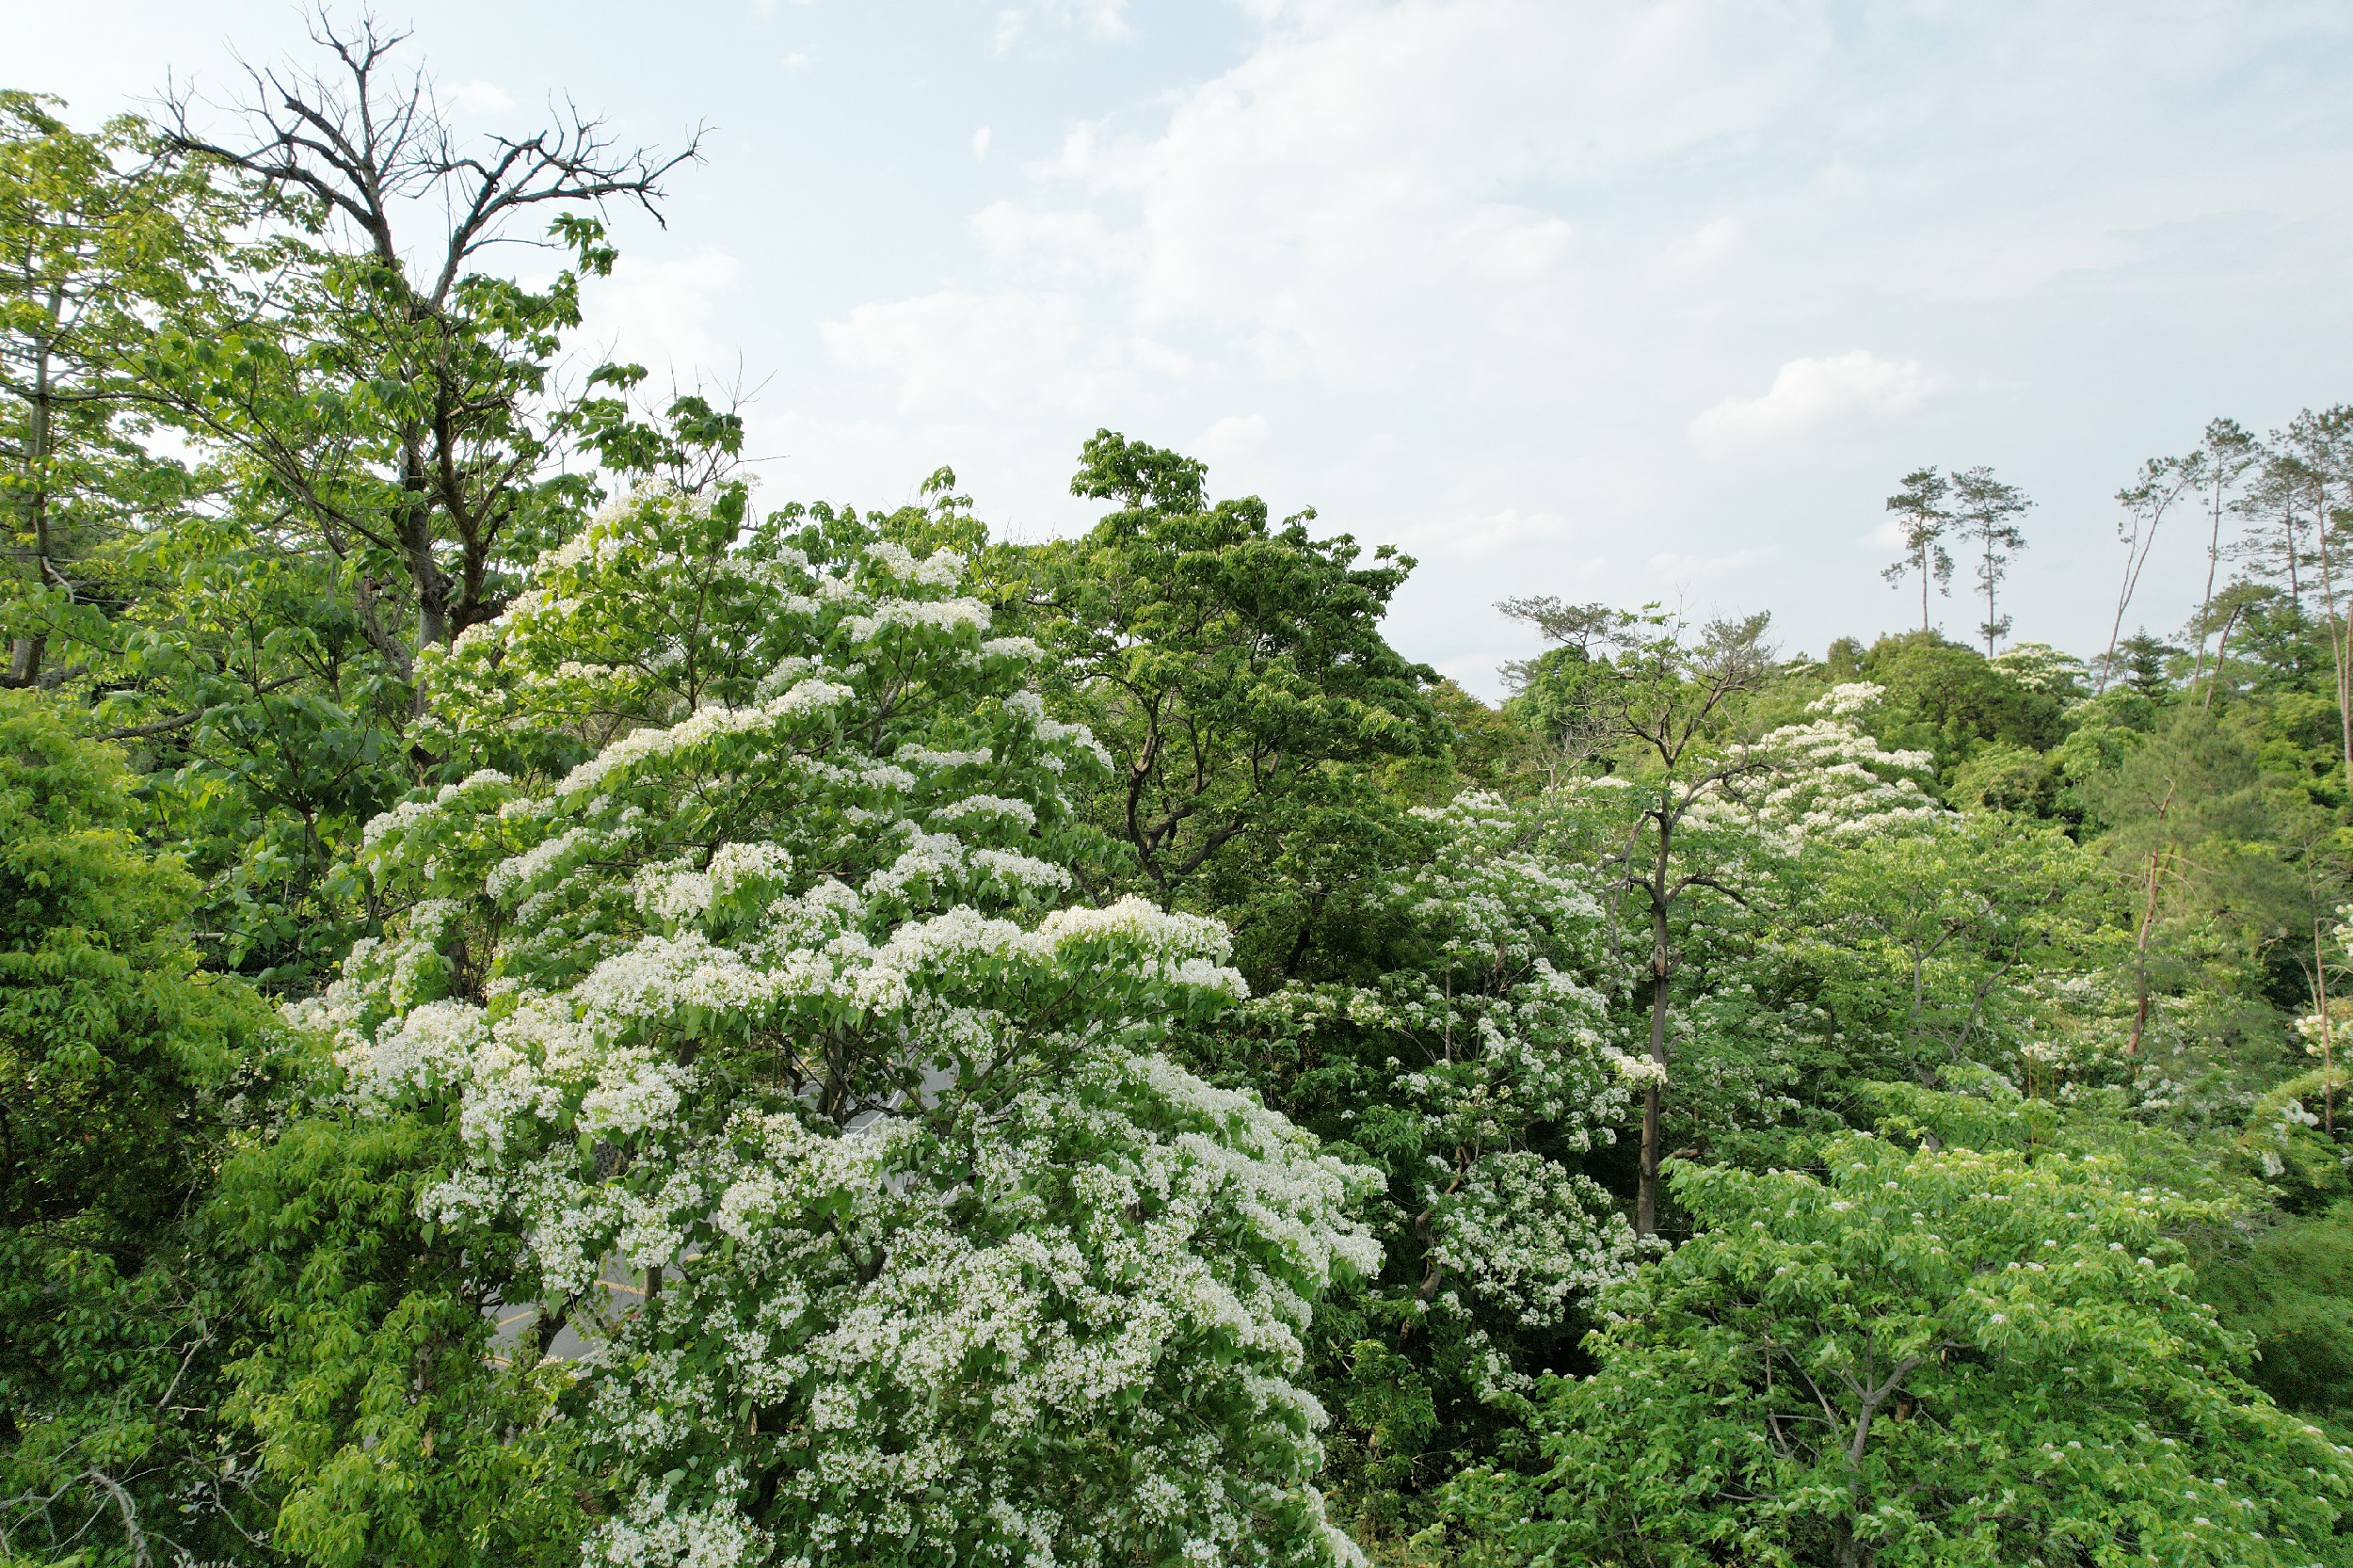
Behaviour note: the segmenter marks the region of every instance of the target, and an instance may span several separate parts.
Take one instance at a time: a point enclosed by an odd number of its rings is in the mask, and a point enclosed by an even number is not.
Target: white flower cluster
[[[722,736],[773,728],[781,719],[800,716],[841,703],[855,695],[850,687],[807,678],[776,696],[741,709],[707,707],[676,726],[640,728],[601,750],[597,757],[571,770],[557,787],[562,794],[578,794],[592,792],[616,771],[671,751],[686,748]]]
[[[1874,682],[1850,682],[1834,685],[1824,695],[1807,705],[1807,712],[1825,713],[1833,718],[1849,718],[1876,707],[1885,695],[1885,688]]]
[[[1490,1153],[1474,1164],[1458,1189],[1438,1205],[1436,1260],[1470,1279],[1477,1293],[1529,1328],[1558,1328],[1575,1306],[1632,1272],[1641,1256],[1632,1229],[1595,1181],[1522,1148]]]
[[[1110,754],[1083,725],[1066,724],[1052,719],[1046,713],[1043,700],[1034,693],[1026,690],[1014,693],[1004,700],[1006,710],[1023,719],[1031,729],[1042,742],[1071,741],[1088,750],[1106,770],[1112,766]]]
[[[1853,840],[1936,824],[1952,816],[1922,789],[1919,778],[1933,770],[1932,754],[1888,749],[1847,721],[1846,715],[1865,710],[1878,699],[1876,686],[1839,686],[1809,707],[1833,715],[1804,725],[1784,727],[1766,735],[1753,749],[1757,768],[1727,778],[1719,792],[1696,803],[1688,820],[1693,827],[1732,826],[1756,835],[1769,845],[1788,852],[1811,840]]]
[[[638,869],[632,888],[639,908],[655,920],[667,923],[698,919],[709,913],[715,900],[731,894],[741,885],[781,881],[792,870],[792,856],[779,844],[757,842],[723,844],[711,853],[704,864],[696,867],[690,858]]]

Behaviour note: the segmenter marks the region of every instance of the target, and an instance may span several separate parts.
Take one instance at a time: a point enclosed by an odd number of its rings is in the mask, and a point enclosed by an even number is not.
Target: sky
[[[2001,602],[2016,636],[2094,654],[2106,645],[2124,562],[2114,496],[2148,458],[2188,449],[2219,414],[2264,430],[2353,394],[2353,11],[2343,0],[676,0],[661,7],[607,0],[383,0],[461,130],[528,131],[567,96],[630,141],[674,149],[703,125],[703,159],[669,180],[664,226],[618,215],[619,268],[590,293],[582,352],[646,362],[660,381],[742,388],[761,497],[898,505],[946,464],[1000,537],[1073,534],[1094,516],[1067,488],[1080,442],[1101,426],[1204,458],[1213,495],[1244,494],[1418,561],[1387,627],[1398,647],[1490,698],[1533,635],[1492,608],[1506,595],[1667,603],[1699,616],[1768,609],[1787,652],[1905,627],[1918,601],[1880,578],[1896,552],[1883,501],[1913,468],[1988,465],[2035,500]],[[58,93],[80,121],[152,101],[171,74],[224,104],[241,88],[234,62],[306,58],[302,13],[279,0],[0,0],[0,84]],[[2167,522],[2124,627],[2171,631],[2195,605],[2206,543],[2185,518]],[[1934,610],[1948,635],[1977,635],[1965,570]]]

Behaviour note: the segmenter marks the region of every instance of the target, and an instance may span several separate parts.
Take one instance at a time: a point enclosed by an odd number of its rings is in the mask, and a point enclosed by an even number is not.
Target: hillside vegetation
[[[2012,637],[2001,597],[2032,536],[2028,498],[1982,467],[1900,477],[1894,604],[1919,628],[1797,651],[1769,622],[1519,596],[1496,607],[1543,636],[1495,709],[1399,653],[1383,626],[1412,560],[1213,486],[1197,460],[1106,430],[1083,441],[1071,488],[1100,519],[1075,539],[1001,543],[947,469],[895,509],[755,495],[736,411],[702,392],[648,402],[640,366],[563,375],[584,278],[612,269],[603,207],[658,200],[676,156],[617,149],[587,120],[461,160],[383,35],[327,33],[322,75],[271,77],[245,116],[180,104],[84,132],[51,100],[0,93],[0,1562],[60,1564],[2353,1564],[2353,409],[2256,437],[2225,421],[2126,485],[2114,635],[2082,658]],[[2153,549],[2201,552],[2202,602],[2148,611],[2137,574]],[[555,244],[564,269],[529,285],[496,265],[512,237]],[[1959,641],[1934,629],[1958,559],[1984,620]]]

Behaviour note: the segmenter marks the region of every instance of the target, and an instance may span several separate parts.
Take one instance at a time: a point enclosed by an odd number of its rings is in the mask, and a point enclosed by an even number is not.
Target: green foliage
[[[1444,727],[1445,751],[1400,758],[1380,770],[1384,792],[1411,805],[1441,806],[1467,790],[1513,796],[1525,793],[1544,777],[1545,748],[1541,740],[1509,712],[1492,709],[1451,680],[1445,680],[1428,693]]]
[[[1276,523],[1257,497],[1209,503],[1203,465],[1104,430],[1088,440],[1072,490],[1117,506],[1081,539],[1040,546],[1020,567],[1035,633],[1054,656],[1048,693],[1069,716],[1086,721],[1117,760],[1114,776],[1092,799],[1096,820],[1132,848],[1141,886],[1190,906],[1243,910],[1266,870],[1298,837],[1331,835],[1337,818],[1372,810],[1373,785],[1348,769],[1443,749],[1447,730],[1424,690],[1436,677],[1394,652],[1378,624],[1413,563],[1384,545],[1365,566],[1352,537],[1315,538],[1305,512]],[[1195,887],[1238,859],[1227,849],[1254,839],[1257,863],[1208,893]],[[1255,948],[1280,952],[1289,931],[1270,932]],[[1264,975],[1266,961],[1245,948],[1245,971]]]
[[[0,91],[0,520],[8,547],[0,570],[0,631],[10,646],[0,685],[56,687],[82,673],[108,646],[107,613],[129,590],[113,548],[133,534],[182,514],[197,483],[183,464],[151,450],[155,420],[132,368],[158,313],[183,308],[214,282],[224,229],[237,208],[183,162],[162,155],[149,128],[133,117],[117,119],[91,135],[72,130],[54,101],[19,91]]]
[[[231,1369],[230,1415],[256,1436],[264,1482],[277,1506],[271,1540],[294,1560],[337,1568],[363,1565],[549,1564],[574,1561],[587,1523],[580,1508],[575,1432],[557,1421],[556,1399],[569,1382],[557,1368],[538,1366],[536,1337],[510,1330],[494,1287],[513,1260],[495,1250],[449,1244],[419,1214],[419,1194],[446,1173],[454,1155],[454,1130],[445,1121],[409,1116],[379,1124],[333,1113],[308,1117],[227,1165],[208,1220],[232,1271],[232,1288],[250,1311],[254,1344]]]
[[[1545,636],[1499,712],[1398,653],[1381,625],[1414,563],[1209,490],[1198,460],[1097,431],[1072,488],[1111,509],[1081,539],[999,546],[944,468],[897,511],[748,504],[739,415],[696,388],[655,398],[639,365],[555,374],[615,254],[596,205],[658,202],[665,161],[575,119],[472,160],[394,72],[400,38],[321,21],[325,76],[279,71],[220,133],[186,99],[83,133],[49,99],[0,91],[0,1559],[444,1564],[694,1560],[1348,1559],[1316,1488],[1376,1552],[1499,1562],[2343,1562],[2344,1432],[2353,1394],[2345,1067],[2353,877],[2353,410],[2309,411],[2263,440],[2224,420],[2123,491],[2129,569],[2098,673],[2040,643],[1987,656],[1931,630],[1960,554],[1973,566],[1990,653],[2025,497],[1983,469],[1913,471],[1891,499],[1920,629],[1783,661],[1760,614],[1712,623],[1535,596],[1502,604]],[[2159,516],[2194,504],[2214,582],[2185,628],[2124,631]],[[544,235],[562,260],[528,279],[489,264],[493,247]],[[242,980],[318,1028],[295,1060]]]
[[[1494,795],[1465,794],[1448,807],[1417,810],[1360,918],[1369,943],[1361,983],[1296,981],[1184,1039],[1186,1056],[1221,1081],[1249,1085],[1335,1150],[1381,1173],[1384,1190],[1366,1208],[1385,1254],[1379,1275],[1320,1310],[1312,1336],[1318,1393],[1338,1416],[1329,1474],[1344,1512],[1373,1535],[1397,1534],[1416,1496],[1474,1459],[1534,1457],[1522,1427],[1534,1375],[1573,1363],[1591,1297],[1638,1256],[1631,1230],[1591,1169],[1605,1168],[1631,1096],[1605,997],[1587,979],[1609,974],[1603,912],[1588,875],[1561,872],[1559,802],[1512,807]]]
[[[2280,1219],[2200,1267],[2200,1292],[2218,1308],[2227,1325],[2253,1338],[2260,1357],[2246,1376],[2286,1409],[2330,1423],[2342,1441],[2353,1440],[2353,1203],[2342,1202],[2318,1214]]]
[[[1099,746],[1026,687],[1038,645],[996,635],[953,551],[918,557],[855,515],[787,508],[746,529],[740,489],[703,499],[649,485],[552,553],[506,616],[422,662],[439,727],[417,729],[470,772],[375,822],[358,868],[388,920],[302,1018],[334,1046],[341,1124],[278,1143],[255,1190],[226,1184],[252,1249],[287,1252],[274,1333],[239,1371],[288,1499],[279,1517],[287,1543],[319,1561],[532,1560],[586,1528],[589,1557],[1017,1562],[1034,1550],[1156,1560],[1198,1539],[1242,1561],[1327,1563],[1340,1554],[1313,1482],[1321,1412],[1293,1384],[1314,1299],[1379,1259],[1348,1205],[1369,1182],[1249,1097],[1209,1088],[1156,1052],[1161,1035],[1236,999],[1222,926],[1128,898],[1101,909],[1071,902],[1072,870],[1102,846],[1064,791],[1106,771]],[[503,1352],[488,1314],[518,1320]]]
[[[2068,691],[2063,686],[2029,684],[2020,674],[1975,651],[1926,632],[1881,637],[1860,659],[1859,676],[1886,689],[1885,704],[1872,731],[1891,746],[1934,752],[1940,778],[1946,780],[1985,744],[2005,744],[2030,752],[2042,752],[2065,738]]]
[[[1532,1482],[1487,1471],[1457,1485],[1452,1514],[1472,1560],[1665,1563],[2005,1564],[2048,1562],[2298,1564],[2349,1560],[2338,1520],[2353,1499],[2353,1453],[2245,1383],[2246,1347],[2201,1303],[2171,1227],[2220,1215],[2158,1190],[2127,1186],[2103,1159],[1913,1151],[1857,1135],[1825,1144],[1818,1174],[1676,1167],[1677,1197],[1703,1223],[1703,1232],[1610,1297],[1611,1323],[1593,1336],[1594,1376],[1554,1385],[1547,1420],[1551,1470]]]
[[[257,1010],[240,989],[199,973],[185,920],[197,888],[178,865],[149,856],[127,826],[136,817],[119,758],[72,735],[29,696],[0,702],[0,1549],[48,1552],[84,1543],[104,1561],[143,1560],[142,1552],[216,1550],[236,1536],[245,1459],[215,1438],[205,1417],[224,1354],[223,1305],[205,1279],[203,1241],[190,1224],[244,1097],[267,1065]]]
[[[2030,1078],[2082,1048],[2114,1042],[2069,1040],[2069,1024],[2081,1020],[2060,1000],[2069,983],[2087,978],[2121,951],[2096,858],[2056,830],[2009,817],[1972,815],[1934,832],[1871,838],[1822,856],[1809,871],[1801,902],[1812,918],[1782,937],[1812,979],[1810,993],[1835,1019],[1834,1049],[1841,1071],[1851,1079],[1915,1078],[1927,1081],[1973,1063]]]
[[[1976,746],[1967,760],[1955,768],[1948,793],[1954,804],[1964,808],[2050,815],[2056,804],[2056,779],[2050,763],[2036,751],[2006,741],[1990,741]]]

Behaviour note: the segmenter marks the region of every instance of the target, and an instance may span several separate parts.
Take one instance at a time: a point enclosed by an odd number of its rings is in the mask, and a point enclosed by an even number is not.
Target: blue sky
[[[393,4],[462,125],[523,126],[552,93],[607,114],[624,137],[671,145],[706,121],[708,161],[675,177],[667,230],[624,220],[622,270],[592,298],[590,342],[676,374],[758,385],[748,414],[765,497],[897,504],[946,462],[1002,535],[1037,538],[1090,520],[1065,486],[1080,441],[1100,424],[1206,457],[1216,493],[1246,491],[1421,561],[1391,621],[1393,640],[1483,694],[1526,638],[1490,610],[1507,593],[1769,610],[1793,650],[1905,625],[1907,600],[1882,584],[1884,497],[1912,466],[1989,464],[2037,499],[2009,593],[2017,634],[2092,652],[2104,643],[2121,562],[2111,496],[2146,456],[2187,448],[2217,413],[2264,428],[2353,392],[2353,7],[2331,3],[1464,0],[1047,0],[1037,5],[726,0],[672,5]],[[299,14],[283,3],[0,0],[1,78],[64,95],[87,117],[154,93],[168,69],[231,89],[230,48],[266,60],[300,47]],[[2178,625],[2195,592],[2201,542],[2169,523],[2128,624]],[[1979,616],[1960,596],[1939,606],[1947,631],[1967,637]]]

